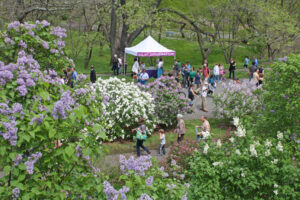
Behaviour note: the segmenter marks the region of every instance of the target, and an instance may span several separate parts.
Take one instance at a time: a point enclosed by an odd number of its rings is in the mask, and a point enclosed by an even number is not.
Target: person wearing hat
[[[184,139],[184,135],[186,131],[186,129],[185,124],[183,119],[183,115],[179,114],[178,113],[177,118],[178,122],[176,127],[175,132],[176,133],[178,134],[177,142],[179,143]]]
[[[201,108],[204,112],[208,112],[207,107],[206,100],[208,89],[208,83],[206,79],[204,82],[203,88],[202,86],[202,91],[201,95],[202,99],[202,108]]]

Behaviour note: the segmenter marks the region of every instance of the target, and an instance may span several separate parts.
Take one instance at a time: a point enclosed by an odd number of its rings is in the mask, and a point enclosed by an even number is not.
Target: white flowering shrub
[[[137,86],[132,83],[128,83],[123,80],[119,79],[115,77],[112,77],[106,80],[99,78],[96,83],[91,86],[91,89],[95,96],[99,95],[103,97],[103,101],[102,102],[104,117],[107,123],[106,131],[108,138],[112,141],[119,138],[122,139],[131,138],[135,135],[131,131],[131,129],[137,127],[140,119],[143,118],[145,122],[147,129],[147,133],[150,134],[153,130],[155,125],[154,114],[154,110],[155,106],[153,103],[153,97],[149,93],[141,91]]]
[[[215,104],[216,108],[216,114],[215,112],[217,118],[226,118],[230,119],[234,117],[240,117],[254,113],[261,107],[260,101],[262,90],[258,90],[254,82],[243,81],[240,85],[234,82],[222,83],[220,87],[221,87],[221,93],[214,95],[213,100]]]
[[[234,118],[234,123],[237,129],[229,140],[221,141],[223,140],[213,141],[208,138],[203,142],[200,143],[200,148],[189,160],[189,167],[187,177],[191,177],[189,182],[191,186],[188,195],[188,199],[300,199],[300,172],[297,161],[292,161],[291,154],[288,150],[288,145],[284,142],[284,138],[288,136],[278,131],[277,137],[260,140],[245,130],[244,126],[240,123],[238,118]]]

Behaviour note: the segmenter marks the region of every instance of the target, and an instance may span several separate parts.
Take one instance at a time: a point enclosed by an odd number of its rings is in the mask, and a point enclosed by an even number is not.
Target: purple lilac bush
[[[240,85],[232,81],[227,83],[223,83],[220,85],[221,89],[221,92],[213,97],[214,102],[216,107],[216,113],[217,118],[225,118],[230,119],[236,117],[240,117],[254,113],[261,107],[261,90],[258,90],[254,82],[243,81]]]
[[[65,49],[65,43],[63,40],[66,36],[66,30],[60,27],[56,27],[50,26],[50,23],[44,20],[43,21],[29,22],[19,23],[21,22],[16,21],[7,25],[0,33],[0,60],[6,64],[12,63],[16,63],[19,57],[17,53],[23,51],[27,54],[32,56],[35,61],[40,64],[42,69],[54,69],[58,70],[66,67],[75,66],[72,60],[65,56],[64,47]],[[19,88],[24,90],[24,87]]]
[[[97,102],[102,101],[102,97],[92,98],[85,87],[83,89],[78,83],[74,90],[59,84],[57,80],[57,73],[52,69],[48,69],[45,65],[51,61],[51,55],[45,51],[45,55],[42,59],[40,54],[33,53],[40,51],[40,47],[32,40],[39,39],[48,34],[53,35],[46,40],[51,47],[54,41],[64,37],[63,29],[51,28],[49,23],[44,21],[33,24],[27,23],[21,24],[16,22],[7,26],[7,31],[0,33],[0,44],[5,35],[5,51],[1,47],[0,66],[0,146],[1,166],[4,174],[0,181],[0,196],[4,199],[52,199],[58,197],[63,198],[88,197],[97,198],[102,195],[101,188],[102,181],[99,175],[99,169],[94,166],[92,157],[100,154],[101,148],[97,139],[105,139],[105,134],[98,134],[105,128],[102,119],[102,109]],[[22,40],[12,37],[16,32]],[[85,135],[81,130],[85,128],[89,134]],[[2,52],[8,52],[4,60]],[[16,58],[9,54],[15,51]],[[50,48],[59,48],[59,44]],[[19,43],[21,46],[12,46]],[[38,36],[33,39],[32,36]]]
[[[177,114],[179,113],[183,114],[191,111],[189,104],[188,105],[189,100],[179,94],[180,88],[177,82],[174,77],[164,76],[158,79],[153,82],[148,84],[147,86],[139,85],[143,89],[151,94],[154,99],[155,109],[155,113],[158,124],[163,124],[167,126],[171,126],[175,124]]]

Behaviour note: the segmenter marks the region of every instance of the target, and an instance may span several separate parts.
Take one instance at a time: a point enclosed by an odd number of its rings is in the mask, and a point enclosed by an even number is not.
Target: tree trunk
[[[91,45],[89,41],[85,44],[87,45],[86,48],[85,54],[84,67],[86,69],[88,69],[88,67],[90,59],[90,45]]]
[[[122,29],[120,43],[118,55],[122,58],[124,57],[124,50],[127,46],[127,41],[129,26],[127,23],[127,19],[128,17],[126,13],[123,13],[122,16]],[[121,0],[121,6],[125,6],[126,4],[126,0]]]
[[[161,40],[162,32],[162,27],[160,25],[159,30],[158,41],[160,44]]]
[[[111,61],[112,63],[113,58],[116,53],[116,39],[117,23],[116,6],[116,0],[110,0],[112,1],[111,16],[110,33],[110,39]]]

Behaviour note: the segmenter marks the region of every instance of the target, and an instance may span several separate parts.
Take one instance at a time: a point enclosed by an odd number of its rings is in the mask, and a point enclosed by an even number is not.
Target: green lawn
[[[160,43],[170,49],[175,50],[177,55],[176,58],[182,62],[190,62],[193,67],[198,68],[202,65],[202,58],[198,44],[196,41],[184,40],[171,39],[167,38],[162,38]],[[107,44],[103,49],[103,54],[101,57],[99,54],[99,43],[95,44],[90,64],[91,65],[93,64],[95,68],[97,73],[111,73],[111,68],[109,64],[110,58],[110,50]],[[244,56],[247,55],[251,58],[254,56],[254,51],[250,47],[243,46],[236,47],[235,52],[235,57],[237,64],[237,68],[242,68],[243,64]],[[223,53],[219,47],[216,44],[213,50],[208,59],[209,67],[212,68],[214,63],[225,63]],[[84,47],[78,57],[73,58],[76,64],[77,70],[84,73],[89,73],[89,69],[84,69],[83,64],[84,62],[85,50]],[[168,71],[172,68],[174,57],[164,57],[165,64],[164,66],[166,71]],[[131,72],[131,67],[133,63],[134,56],[129,55],[127,56],[128,66],[128,72]],[[141,60],[146,62],[146,66],[149,67],[150,62],[150,58],[141,58]],[[138,43],[145,38],[141,36],[134,41],[132,46]],[[70,40],[71,39],[67,38],[66,45],[67,51],[70,44]],[[155,63],[156,58],[152,58],[152,63]],[[226,64],[225,66],[226,70],[228,67]],[[82,42],[85,41],[81,38]],[[258,61],[261,63],[262,61]]]
[[[104,143],[102,146],[108,150],[108,154],[118,154],[131,152],[135,152],[135,142],[131,141],[120,141],[122,142]],[[229,125],[229,122],[224,120],[224,119],[221,120],[212,118],[207,120],[210,122],[211,128],[211,134],[213,138],[219,138],[226,133],[226,128],[223,128],[224,125]],[[194,138],[196,138],[195,127],[196,126],[201,126],[202,124],[201,120],[200,119],[198,120],[186,120],[185,122],[187,131],[186,132],[185,137]],[[160,143],[159,134],[155,133],[154,133],[146,140],[144,144],[147,148],[152,149],[158,149]],[[168,130],[170,131],[166,131],[166,147],[170,147],[172,143],[174,143],[177,139],[177,135],[172,131],[174,130]]]

